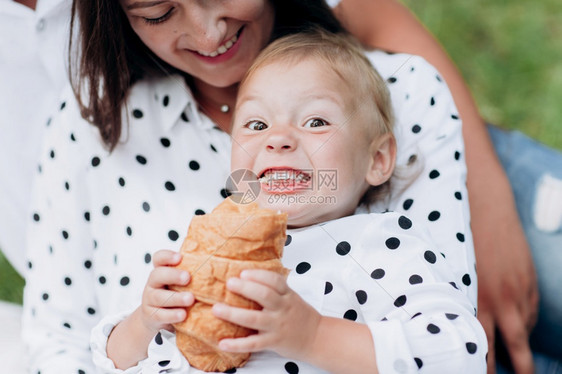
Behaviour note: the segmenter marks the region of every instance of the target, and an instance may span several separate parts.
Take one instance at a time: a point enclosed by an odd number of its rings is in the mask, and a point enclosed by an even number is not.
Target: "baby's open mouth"
[[[302,170],[292,169],[288,168],[286,169],[267,169],[258,176],[258,180],[263,184],[279,182],[305,183],[311,180],[312,177],[311,172],[306,172]]]

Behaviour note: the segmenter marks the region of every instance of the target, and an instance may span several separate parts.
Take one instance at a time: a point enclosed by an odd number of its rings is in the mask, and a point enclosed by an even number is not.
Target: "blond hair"
[[[354,94],[351,101],[355,105],[352,109],[354,113],[360,109],[367,110],[370,115],[374,126],[370,126],[370,130],[375,130],[374,135],[378,136],[393,132],[394,119],[389,92],[384,81],[366,57],[362,48],[356,40],[345,34],[329,33],[318,28],[313,30],[287,36],[274,41],[260,53],[241,81],[241,86],[252,77],[257,70],[272,63],[281,61],[291,65],[309,59],[315,59],[325,62],[327,67],[333,70],[342,80],[348,84]]]

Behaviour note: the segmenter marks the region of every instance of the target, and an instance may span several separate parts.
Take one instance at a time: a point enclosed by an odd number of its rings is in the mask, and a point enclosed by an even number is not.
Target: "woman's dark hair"
[[[76,18],[79,24],[76,41],[79,45],[70,44],[70,77],[75,95],[80,106],[82,117],[94,124],[99,130],[103,142],[111,150],[115,147],[120,138],[122,126],[122,109],[131,86],[141,78],[176,73],[184,74],[163,61],[144,45],[132,29],[125,14],[117,0],[74,0],[72,6],[71,35],[75,35]],[[275,13],[275,24],[272,35],[272,39],[308,30],[313,27],[319,27],[333,33],[346,32],[324,0],[271,0]]]

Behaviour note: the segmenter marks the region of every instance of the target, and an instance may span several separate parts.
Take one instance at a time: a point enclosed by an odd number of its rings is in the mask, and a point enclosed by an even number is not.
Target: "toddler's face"
[[[256,201],[262,206],[289,213],[289,226],[300,227],[353,214],[361,197],[368,187],[366,176],[369,165],[369,150],[372,140],[365,129],[363,110],[352,111],[354,94],[350,86],[329,68],[311,58],[290,66],[283,62],[273,62],[258,69],[240,89],[232,127],[233,146],[231,170],[250,169],[261,181],[261,190]]]

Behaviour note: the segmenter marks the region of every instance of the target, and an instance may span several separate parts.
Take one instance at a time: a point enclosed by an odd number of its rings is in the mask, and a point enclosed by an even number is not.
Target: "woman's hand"
[[[262,306],[263,310],[252,310],[234,307],[223,304],[217,304],[213,306],[213,314],[217,317],[235,324],[259,331],[258,333],[247,337],[235,339],[222,339],[219,345],[220,349],[231,352],[254,352],[267,349],[272,350],[283,356],[297,359],[306,357],[307,352],[314,343],[318,327],[322,317],[313,307],[308,304],[288,286],[285,277],[277,273],[264,270],[246,270],[241,273],[240,278],[230,278],[226,284],[229,290],[256,302]]]
[[[172,324],[185,320],[187,313],[185,308],[191,306],[194,302],[194,296],[189,292],[178,292],[170,290],[168,286],[172,285],[183,286],[187,285],[190,280],[190,275],[185,271],[173,267],[181,262],[181,254],[168,250],[160,250],[154,254],[153,259],[154,268],[149,277],[142,296],[142,303],[140,309],[140,318],[146,328],[155,334],[161,329],[166,329],[172,331]]]
[[[489,366],[488,373],[495,373],[495,354],[494,349],[495,333],[499,332],[512,364],[515,372],[519,374],[534,373],[532,356],[528,341],[529,334],[536,321],[537,315],[538,297],[537,280],[531,256],[520,224],[514,214],[509,214],[499,209],[473,211],[473,225],[478,271],[478,317],[487,333],[489,346],[488,362]]]

